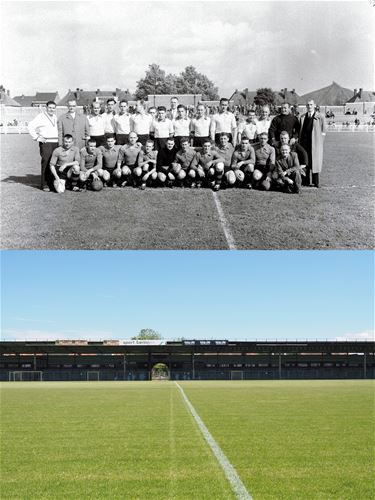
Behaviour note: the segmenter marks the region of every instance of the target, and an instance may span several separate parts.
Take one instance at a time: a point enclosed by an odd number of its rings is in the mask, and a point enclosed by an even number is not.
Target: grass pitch
[[[37,146],[28,135],[1,135],[2,183],[2,248],[15,249],[228,249],[227,243],[211,190],[172,189],[148,189],[141,191],[128,187],[120,191],[108,189],[99,193],[91,192],[79,193],[67,192],[60,196],[39,191],[40,161]],[[240,189],[228,189],[217,194],[237,249],[300,249],[373,248],[374,134],[357,132],[353,133],[329,133],[325,142],[322,189],[304,188],[300,196],[274,192],[267,193]]]
[[[46,383],[4,383],[1,388],[2,400],[2,498],[49,499],[72,498],[151,499],[226,499],[235,498],[221,469],[188,410],[176,385],[171,382],[124,382]],[[372,499],[374,454],[374,381],[243,381],[237,382],[183,382],[181,386],[214,438],[235,468],[254,499]]]

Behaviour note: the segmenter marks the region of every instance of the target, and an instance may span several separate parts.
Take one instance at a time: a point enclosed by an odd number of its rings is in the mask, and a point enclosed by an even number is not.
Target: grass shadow
[[[7,177],[1,180],[1,182],[12,183],[17,183],[26,185],[36,189],[40,189],[40,175],[32,174],[27,174],[22,176],[12,175]]]

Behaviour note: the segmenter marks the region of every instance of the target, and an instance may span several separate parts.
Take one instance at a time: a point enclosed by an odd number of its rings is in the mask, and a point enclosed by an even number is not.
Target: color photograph
[[[375,364],[374,320],[374,264],[372,252],[122,252],[22,252],[2,252],[3,278],[1,364],[2,498],[97,498],[230,499],[371,498],[374,457],[374,386]]]

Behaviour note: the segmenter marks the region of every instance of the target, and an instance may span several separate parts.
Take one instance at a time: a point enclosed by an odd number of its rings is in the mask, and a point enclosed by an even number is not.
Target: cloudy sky
[[[372,252],[362,251],[245,251],[239,252],[217,251],[129,251],[125,252],[67,251],[3,251],[1,255],[2,267],[2,336],[3,340],[88,338],[93,339],[128,339],[144,328],[152,328],[160,332],[166,340],[180,337],[202,339],[297,340],[340,339],[374,340],[374,261]]]
[[[11,95],[32,94],[37,91],[59,91],[61,96],[70,88],[96,89],[135,88],[137,80],[143,77],[149,64],[156,63],[168,72],[179,74],[187,65],[193,65],[216,83],[221,95],[230,96],[236,88],[254,90],[262,86],[270,86],[274,89],[293,88],[300,94],[329,85],[333,80],[346,87],[370,89],[374,87],[374,8],[368,0],[348,2],[285,1],[203,2],[196,1],[152,2],[108,2],[46,2],[1,2],[2,84],[11,90]]]

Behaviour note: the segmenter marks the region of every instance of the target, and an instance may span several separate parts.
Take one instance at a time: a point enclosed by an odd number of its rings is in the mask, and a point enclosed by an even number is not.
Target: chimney
[[[364,89],[360,88],[359,91],[359,98],[363,97],[362,96],[362,90]]]
[[[7,90],[7,96],[10,96],[10,90]]]
[[[354,93],[353,96],[356,97],[357,93],[357,89],[354,89]]]

